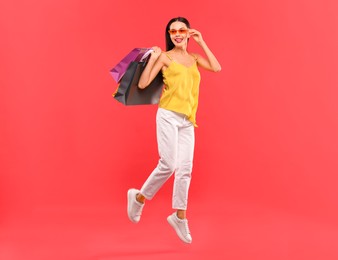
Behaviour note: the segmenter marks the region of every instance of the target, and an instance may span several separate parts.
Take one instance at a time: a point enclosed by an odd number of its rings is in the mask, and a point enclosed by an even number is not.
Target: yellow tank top
[[[179,113],[186,115],[189,121],[191,121],[195,127],[197,127],[196,120],[196,114],[198,105],[198,101],[200,80],[200,74],[197,66],[196,57],[194,64],[188,67],[175,61],[167,54],[166,54],[171,61],[168,67],[163,72],[163,79],[165,86],[159,103],[159,107]]]

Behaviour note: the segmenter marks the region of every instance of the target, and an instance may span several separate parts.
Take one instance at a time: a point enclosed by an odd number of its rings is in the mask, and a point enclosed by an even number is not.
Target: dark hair
[[[177,21],[180,22],[184,23],[187,27],[188,28],[190,28],[190,24],[188,20],[186,18],[182,17],[178,17],[171,19],[168,23],[166,27],[165,33],[166,45],[166,50],[168,51],[174,48],[175,46],[172,41],[170,37],[169,30],[172,23]]]

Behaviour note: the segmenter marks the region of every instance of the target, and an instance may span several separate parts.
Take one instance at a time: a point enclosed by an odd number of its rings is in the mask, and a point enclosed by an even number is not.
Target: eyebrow
[[[170,30],[176,30],[185,29],[189,29],[185,27],[182,27],[178,29],[171,28]]]

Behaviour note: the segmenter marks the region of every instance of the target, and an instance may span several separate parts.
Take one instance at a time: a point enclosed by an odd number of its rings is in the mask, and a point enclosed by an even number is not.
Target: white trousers
[[[175,177],[174,182],[172,204],[173,209],[177,209],[186,210],[187,208],[189,186],[190,186],[195,141],[193,124],[187,119],[185,115],[161,108],[159,108],[156,116],[158,149],[160,158],[157,166],[150,175],[140,190],[141,194],[148,200],[152,199],[157,192],[173,173]]]

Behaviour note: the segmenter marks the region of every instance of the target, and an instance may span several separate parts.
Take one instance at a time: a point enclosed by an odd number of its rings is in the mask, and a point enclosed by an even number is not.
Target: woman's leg
[[[178,139],[178,143],[177,166],[175,171],[175,175],[173,195],[173,208],[177,210],[167,218],[168,222],[173,228],[178,236],[183,242],[187,243],[191,243],[192,239],[189,228],[188,223],[186,216],[186,212],[188,200],[188,193],[190,184],[193,161],[194,145],[194,126],[188,121],[184,120],[182,125],[179,129]]]
[[[177,216],[182,219],[186,218],[186,212],[188,201],[188,193],[190,185],[192,169],[193,165],[193,160],[195,140],[194,133],[194,127],[189,121],[185,120],[182,127],[179,128],[178,137],[177,168],[176,166],[173,193],[172,207],[177,210]]]
[[[131,221],[135,223],[139,222],[140,220],[145,201],[146,199],[151,200],[162,186],[173,173],[176,165],[178,136],[178,126],[177,115],[170,111],[159,108],[156,116],[157,128],[157,135],[158,147],[160,158],[157,166],[150,175],[143,185],[141,190],[133,189],[129,189],[127,194],[128,196],[128,203],[127,207],[128,211],[128,216]]]
[[[176,167],[178,138],[177,115],[170,111],[163,109],[159,108],[156,119],[157,123],[157,134],[158,150],[160,158],[157,166],[150,175],[143,185],[140,191],[141,194],[138,199],[142,199],[142,196],[148,200],[152,199],[157,192],[173,173]]]

